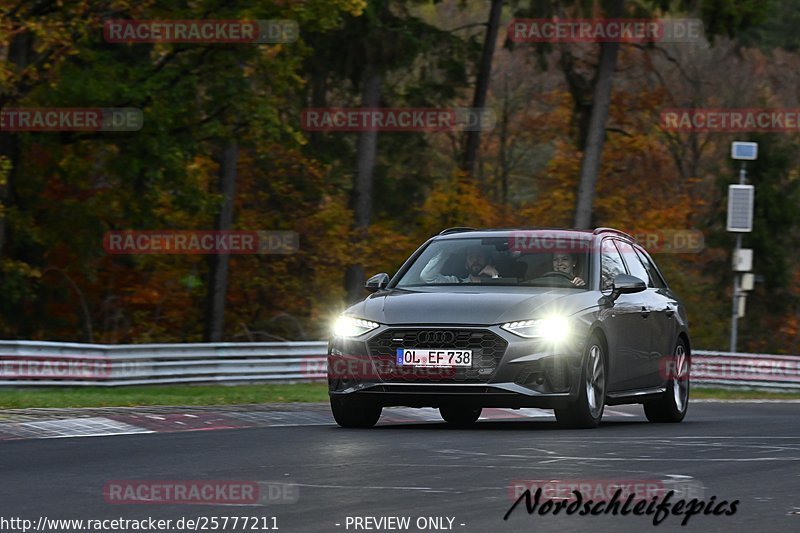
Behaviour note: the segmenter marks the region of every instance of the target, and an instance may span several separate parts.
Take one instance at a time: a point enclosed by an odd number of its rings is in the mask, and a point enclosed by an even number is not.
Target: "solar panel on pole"
[[[727,231],[732,232],[752,232],[753,218],[754,192],[754,186],[750,185],[729,185],[727,221]]]

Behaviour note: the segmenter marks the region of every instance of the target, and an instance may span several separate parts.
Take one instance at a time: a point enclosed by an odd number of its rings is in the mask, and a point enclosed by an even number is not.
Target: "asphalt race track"
[[[471,430],[450,429],[430,411],[392,410],[372,430],[347,430],[335,426],[323,405],[298,406],[262,419],[261,427],[71,438],[23,438],[0,442],[2,518],[47,519],[174,519],[245,516],[276,517],[259,523],[257,530],[276,524],[281,532],[344,531],[646,531],[800,531],[800,402],[692,402],[686,421],[678,425],[648,424],[638,406],[613,407],[599,430],[560,430],[547,412],[528,412],[524,418],[482,420]],[[685,496],[714,503],[739,501],[733,516],[695,515],[682,527],[683,516],[669,515],[656,527],[652,515],[527,514],[524,501],[504,520],[514,501],[514,487],[524,482],[567,481],[601,487],[619,480],[679,488]],[[131,504],[108,503],[103,488],[116,480],[246,480],[287,484],[295,491],[291,501],[245,505]],[[382,517],[409,517],[409,527],[400,522],[375,522]],[[6,524],[2,531],[17,531]]]

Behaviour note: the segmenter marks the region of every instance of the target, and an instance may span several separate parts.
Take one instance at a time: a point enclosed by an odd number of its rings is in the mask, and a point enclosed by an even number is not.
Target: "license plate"
[[[424,349],[412,348],[406,349],[398,348],[397,353],[396,365],[401,366],[451,367],[465,367],[470,368],[472,365],[472,350],[456,350]]]

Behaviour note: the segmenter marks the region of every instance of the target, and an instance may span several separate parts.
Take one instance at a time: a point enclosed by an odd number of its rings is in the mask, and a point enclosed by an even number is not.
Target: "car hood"
[[[460,288],[456,291],[439,288],[420,290],[405,290],[393,289],[376,293],[347,310],[347,314],[390,325],[429,323],[439,324],[491,325],[510,321],[530,319],[553,312],[569,316],[585,307],[587,292],[570,289],[536,288],[524,288],[496,287],[489,291],[479,288]]]

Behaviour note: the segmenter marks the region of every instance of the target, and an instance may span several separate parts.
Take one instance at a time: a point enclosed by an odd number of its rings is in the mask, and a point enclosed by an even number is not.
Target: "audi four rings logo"
[[[439,345],[452,343],[455,339],[455,334],[451,331],[431,330],[433,331],[422,331],[417,334],[417,342],[425,344],[439,344]]]

